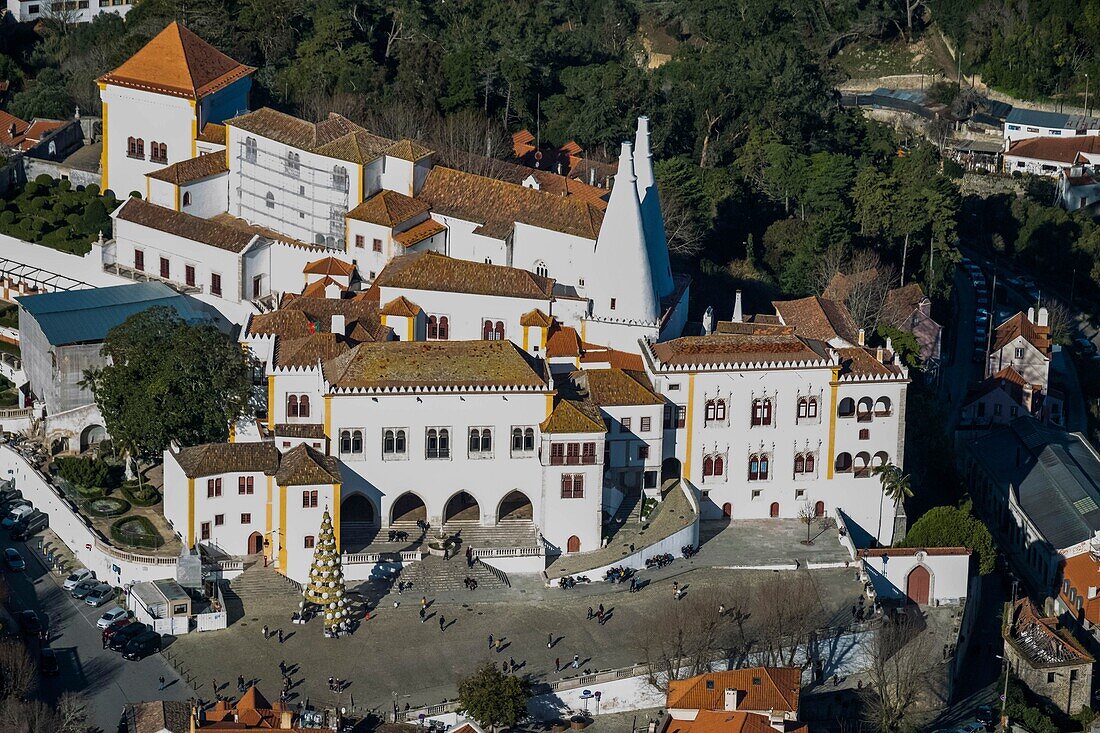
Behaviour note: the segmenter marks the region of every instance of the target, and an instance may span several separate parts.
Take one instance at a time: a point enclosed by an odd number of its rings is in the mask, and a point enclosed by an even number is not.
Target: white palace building
[[[247,110],[251,68],[239,64],[175,23],[100,82],[104,110],[103,186],[129,198],[114,213],[114,238],[100,247],[105,267],[118,274],[158,280],[213,305],[242,328],[241,341],[264,366],[267,411],[235,427],[231,442],[169,450],[165,456],[165,513],[185,543],[230,556],[263,553],[280,571],[299,582],[306,577],[323,510],[331,509],[343,552],[392,551],[391,530],[418,537],[418,521],[457,532],[476,550],[481,543],[536,550],[505,570],[541,570],[555,556],[596,551],[605,543],[609,519],[644,496],[662,500],[674,492],[698,519],[794,517],[805,511],[838,516],[886,544],[893,536],[895,508],[882,494],[874,466],[903,463],[904,409],[908,375],[888,348],[868,348],[842,305],[818,297],[775,303],[775,314],[742,315],[739,295],[730,299],[731,319],[687,329],[689,279],[671,271],[650,151],[648,120],[640,117],[634,143],[624,141],[611,191],[545,172],[516,182],[437,165],[434,152],[417,141],[382,138],[336,114],[314,124],[268,108]]]

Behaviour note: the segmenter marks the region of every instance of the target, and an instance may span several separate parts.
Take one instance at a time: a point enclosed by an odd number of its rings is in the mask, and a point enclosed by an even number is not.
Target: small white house
[[[953,548],[885,548],[861,550],[858,555],[862,565],[862,572],[872,585],[878,599],[883,601],[908,602],[925,605],[963,604],[968,594],[971,549],[959,547]]]

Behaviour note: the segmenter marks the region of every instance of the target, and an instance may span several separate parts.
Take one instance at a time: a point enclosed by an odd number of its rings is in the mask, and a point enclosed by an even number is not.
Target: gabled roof
[[[342,315],[345,319],[346,334],[357,341],[374,340],[388,340],[390,329],[382,325],[376,305],[363,298],[331,298],[299,296],[292,298],[286,297],[278,310],[267,313],[252,315],[246,327],[246,333],[251,336],[274,335],[284,338],[300,338],[316,333],[325,333],[331,330],[332,315]]]
[[[130,198],[113,214],[116,219],[133,223],[200,243],[239,254],[250,244],[257,235],[250,231],[180,212],[135,198]]]
[[[549,328],[554,320],[540,309],[536,308],[523,314],[520,319],[520,325],[526,327],[534,327]]]
[[[854,345],[858,340],[858,329],[846,307],[839,302],[816,296],[810,296],[805,298],[788,301],[774,301],[773,305],[785,324],[794,326],[798,335],[817,340],[828,341],[838,338]]]
[[[424,201],[393,191],[385,189],[364,201],[348,212],[346,217],[388,227],[393,227],[428,212],[430,208]]]
[[[208,122],[203,127],[197,138],[198,141],[222,145],[226,145],[226,128],[224,124]]]
[[[259,691],[257,687],[253,684],[245,693],[238,702],[236,708],[238,713],[244,710],[271,709],[271,704]]]
[[[383,287],[545,300],[552,299],[554,280],[521,269],[454,258],[431,251],[423,251],[395,257],[376,277],[374,284]]]
[[[393,236],[394,240],[407,248],[412,247],[429,238],[446,230],[446,226],[433,219],[429,218]]]
[[[1022,337],[1049,359],[1051,355],[1052,345],[1050,330],[1048,326],[1039,326],[1031,322],[1024,313],[1018,312],[996,328],[993,341],[992,351],[999,351],[1018,337]]]
[[[183,185],[216,175],[228,173],[228,169],[225,152],[216,151],[178,162],[148,174],[150,178],[168,182],[178,186]]]
[[[714,711],[702,711],[692,720],[671,719],[665,733],[776,733],[776,728],[773,728],[767,715],[743,711],[730,711],[716,710]],[[809,729],[806,724],[784,723],[783,733],[808,733]]]
[[[415,317],[423,310],[417,305],[404,296],[399,296],[384,305],[379,312],[383,315],[388,315],[404,317]]]
[[[1100,563],[1093,552],[1084,552],[1067,559],[1062,567],[1063,586],[1060,590],[1060,597],[1078,620],[1086,620],[1093,624],[1100,624],[1100,593],[1090,597],[1090,588],[1100,588]]]
[[[212,443],[180,448],[173,456],[188,478],[196,478],[234,472],[260,472],[274,476],[279,464],[279,453],[272,442],[241,442],[239,443]]]
[[[577,357],[581,355],[582,349],[580,337],[576,329],[569,326],[562,326],[556,319],[549,329],[546,350],[547,358],[566,357]]]
[[[664,400],[653,391],[651,382],[644,372],[628,372],[618,368],[580,370],[570,375],[571,379],[588,392],[592,400],[601,407],[619,406],[664,405]]]
[[[510,341],[444,341],[414,342],[406,341],[372,342],[360,344],[347,353],[324,364],[324,378],[336,389],[436,388],[441,389],[468,388],[520,388],[539,389],[546,386],[546,378],[540,367]]]
[[[607,431],[597,406],[590,401],[586,400],[559,399],[548,417],[541,423],[540,428],[543,434],[598,433],[602,434]]]
[[[1056,617],[1043,617],[1030,598],[1026,596],[1013,604],[1010,619],[1004,630],[1004,637],[1034,668],[1047,669],[1070,665],[1091,664],[1094,660],[1067,629],[1062,628]]]
[[[901,367],[894,361],[884,363],[878,359],[870,347],[853,347],[836,349],[841,361],[841,376],[849,375],[857,377],[879,377],[902,376]],[[889,354],[891,360],[895,355]]]
[[[124,708],[122,719],[124,733],[160,733],[165,730],[171,733],[189,733],[190,729],[191,705],[186,701],[159,700],[128,704]]]
[[[436,213],[479,224],[474,233],[497,239],[504,239],[510,234],[516,222],[540,228],[559,232],[595,241],[603,220],[603,208],[573,197],[563,197],[506,182],[436,165],[428,175],[418,197],[429,205]]]
[[[135,54],[117,68],[99,78],[99,82],[198,100],[252,74],[256,70],[232,59],[177,22],[172,22]]]
[[[395,143],[390,147],[385,150],[385,154],[392,157],[412,162],[416,162],[428,156],[432,155],[434,151],[419,143],[408,139],[403,139]]]
[[[968,391],[962,404],[967,406],[997,390],[1002,390],[1018,403],[1024,405],[1024,390],[1029,386],[1025,378],[1016,371],[1012,366],[1004,368],[981,382]]]
[[[830,362],[828,347],[824,342],[801,338],[793,335],[767,335],[717,334],[703,336],[689,336],[655,344],[651,348],[652,352],[663,364],[671,366],[718,366],[728,364],[755,364],[775,362],[807,362],[825,365]]]
[[[345,336],[327,332],[317,332],[298,338],[280,338],[276,340],[273,356],[274,366],[281,368],[308,368],[333,358],[349,350],[353,345]]]
[[[303,269],[303,274],[317,274],[331,276],[351,277],[355,271],[355,266],[349,263],[334,257],[329,256],[308,263]]]
[[[798,668],[786,667],[755,667],[705,674],[683,680],[670,680],[666,701],[666,708],[701,710],[723,710],[725,703],[725,689],[736,689],[744,694],[739,698],[738,709],[746,711],[778,711],[798,713],[801,682],[801,672]]]
[[[280,486],[295,486],[328,484],[341,482],[339,463],[336,457],[326,455],[303,443],[282,454],[275,476],[276,483]]]
[[[1068,167],[1076,162],[1079,154],[1083,154],[1087,157],[1100,161],[1100,135],[1084,135],[1080,136],[1056,137],[1034,137],[1013,141],[1004,155],[1037,160],[1061,163]]]

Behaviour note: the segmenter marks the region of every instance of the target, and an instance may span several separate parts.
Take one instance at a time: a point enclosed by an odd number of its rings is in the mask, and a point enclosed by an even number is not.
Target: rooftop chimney
[[[713,332],[714,326],[714,318],[713,307],[708,306],[703,316],[702,323],[703,325],[704,335],[709,335]]]
[[[876,358],[880,363],[884,363],[884,348],[880,346],[876,348]]]
[[[340,336],[346,336],[346,325],[345,316],[342,314],[333,314],[331,318],[331,332]]]
[[[784,714],[773,710],[769,715],[769,724],[774,730],[782,732],[786,729],[785,719]]]
[[[283,710],[280,717],[279,728],[284,730],[293,728],[294,718],[294,714],[293,710]]]
[[[858,346],[865,346],[865,331],[862,327],[858,331]]]
[[[1049,320],[1049,310],[1045,307],[1040,307],[1038,311],[1038,318],[1037,325],[1041,327],[1048,326]]]
[[[1028,321],[1032,323],[1036,323],[1036,315],[1034,307],[1029,307],[1027,313],[1027,317]]]
[[[735,293],[735,303],[732,317],[732,321],[739,323],[743,322],[742,305],[742,292],[739,288]]]
[[[727,688],[724,692],[724,711],[736,711],[738,708],[739,691],[732,688]]]

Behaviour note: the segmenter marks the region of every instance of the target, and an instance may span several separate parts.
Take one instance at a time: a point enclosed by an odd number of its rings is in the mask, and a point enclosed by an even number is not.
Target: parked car
[[[44,629],[44,625],[37,613],[33,610],[25,610],[17,613],[17,620],[24,634],[30,636],[38,636]]]
[[[23,496],[20,490],[14,488],[11,488],[0,491],[0,504],[10,504],[18,500],[22,500]]]
[[[103,640],[106,645],[116,633],[126,627],[133,624],[133,619],[127,616],[110,624],[107,628],[103,630]]]
[[[47,647],[42,649],[40,653],[39,668],[40,672],[46,676],[56,676],[60,672],[58,660],[55,651],[51,648]]]
[[[110,635],[108,643],[108,648],[114,651],[122,651],[128,642],[147,631],[151,630],[147,625],[140,623],[131,623],[122,627],[114,633]]]
[[[70,591],[71,595],[74,599],[82,600],[88,596],[99,584],[99,581],[93,577],[80,582]]]
[[[40,511],[36,510],[20,519],[12,528],[11,537],[14,541],[23,542],[49,526],[49,520],[48,515]]]
[[[31,513],[34,509],[29,502],[25,502],[18,505],[11,509],[7,515],[0,521],[0,525],[5,529],[9,529],[18,521],[23,517]]]
[[[115,589],[107,583],[99,583],[85,598],[85,603],[93,607],[99,607],[114,599],[115,595]]]
[[[125,645],[123,652],[123,657],[128,660],[137,661],[161,650],[161,636],[154,631],[150,630],[132,639]]]
[[[22,571],[26,569],[26,563],[19,552],[13,548],[7,548],[4,552],[4,557],[5,563],[9,571],[16,572]]]
[[[960,726],[958,730],[962,733],[982,733],[985,729],[985,725],[979,722],[972,721]]]
[[[94,580],[95,576],[94,572],[86,568],[81,568],[76,570],[67,577],[63,583],[63,589],[70,591],[78,584],[86,580]]]
[[[128,618],[128,611],[120,607],[116,607],[106,611],[97,621],[96,626],[100,629],[107,629],[118,621]]]
[[[975,715],[978,722],[983,724],[987,730],[991,730],[997,719],[997,713],[993,707],[989,705],[983,705],[976,710]]]

